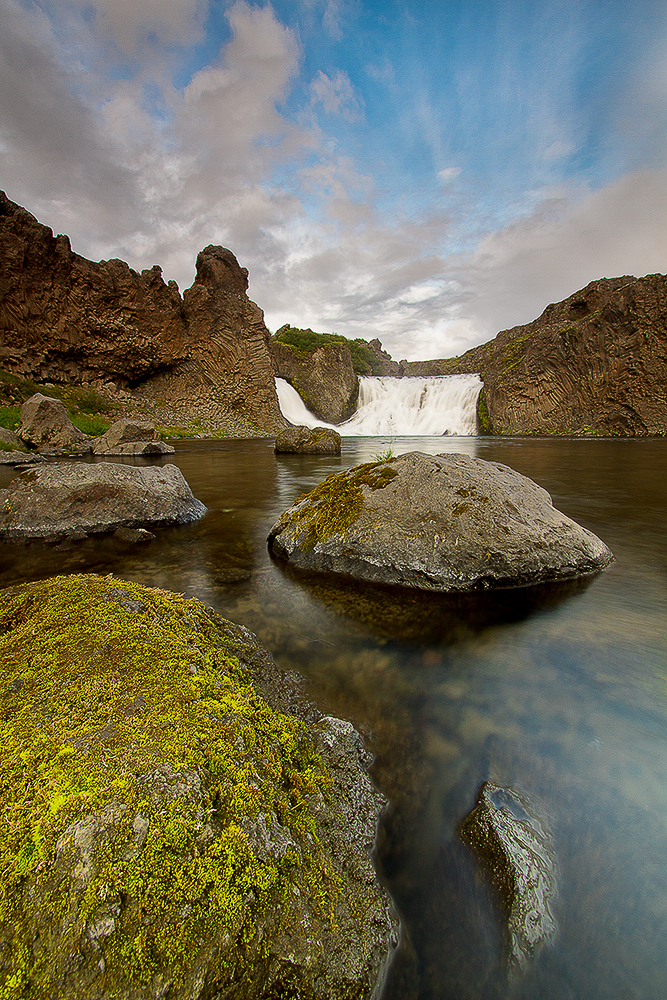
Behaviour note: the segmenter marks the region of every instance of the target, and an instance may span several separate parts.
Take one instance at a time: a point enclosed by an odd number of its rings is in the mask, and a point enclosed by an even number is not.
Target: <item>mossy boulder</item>
[[[2,699],[0,797],[5,821],[0,878],[0,994],[4,1000],[43,998],[154,1000],[161,998],[370,998],[394,946],[396,923],[388,898],[377,882],[369,857],[381,801],[363,768],[358,737],[349,723],[322,717],[299,699],[295,683],[279,671],[248,630],[224,621],[197,601],[107,577],[78,575],[19,585],[0,593],[0,695]]]
[[[276,436],[274,450],[277,453],[320,454],[341,454],[341,437],[339,433],[331,428],[321,427],[310,428],[302,425],[288,427]]]
[[[554,508],[548,492],[509,467],[459,454],[429,455],[413,452],[382,462],[368,463],[333,475],[293,504],[269,530],[270,553],[300,570],[335,574],[362,580],[438,592],[469,591],[550,583],[590,575],[609,565],[614,556],[599,538]]]

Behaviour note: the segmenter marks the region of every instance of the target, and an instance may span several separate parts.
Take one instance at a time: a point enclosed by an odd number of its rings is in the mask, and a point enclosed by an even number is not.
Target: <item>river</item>
[[[280,664],[300,671],[307,694],[325,710],[353,720],[376,755],[372,776],[390,801],[379,832],[376,862],[403,918],[406,933],[382,1000],[609,1000],[615,998],[663,999],[667,990],[667,440],[500,439],[467,437],[346,438],[341,456],[274,456],[271,440],[179,441],[176,454],[158,462],[175,461],[209,512],[200,522],[160,532],[150,545],[125,549],[109,539],[81,543],[69,549],[5,546],[0,551],[0,586],[61,572],[84,571],[106,573],[195,596],[255,631]],[[395,451],[459,451],[508,464],[549,489],[557,507],[600,536],[614,551],[617,561],[585,588],[539,595],[508,591],[470,602],[422,599],[419,595],[311,586],[270,561],[264,540],[273,521],[293,500],[330,473],[368,459],[392,443]],[[557,936],[522,977],[509,980],[503,970],[501,924],[495,902],[457,830],[487,776],[520,789],[550,823],[558,859]],[[14,473],[0,466],[0,489]]]

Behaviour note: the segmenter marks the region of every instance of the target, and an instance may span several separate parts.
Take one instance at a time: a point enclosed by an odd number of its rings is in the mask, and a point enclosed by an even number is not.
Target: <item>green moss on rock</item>
[[[280,531],[288,524],[297,523],[303,527],[305,538],[302,544],[305,551],[312,549],[316,544],[334,534],[345,532],[358,517],[364,506],[363,486],[371,490],[383,489],[398,475],[390,462],[366,463],[340,473],[332,474],[309,493],[301,497],[280,520]]]
[[[176,997],[201,966],[198,956],[213,948],[217,956],[214,989],[245,980],[271,944],[258,939],[258,920],[297,886],[319,898],[325,911],[341,886],[318,848],[311,801],[326,795],[331,783],[304,722],[273,710],[255,689],[238,655],[240,639],[199,602],[109,577],[79,575],[23,584],[0,594],[0,696],[2,700],[0,794],[4,822],[0,874],[0,993],[2,1000],[83,995],[80,977],[89,966],[72,958],[92,952],[101,996],[141,996],[141,986],[161,975]],[[252,832],[280,828],[284,843],[281,852],[256,851]]]

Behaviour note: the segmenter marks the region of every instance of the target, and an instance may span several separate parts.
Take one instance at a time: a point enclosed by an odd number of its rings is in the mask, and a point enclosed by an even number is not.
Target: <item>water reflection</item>
[[[667,511],[667,441],[595,441],[373,438],[344,441],[342,456],[273,456],[271,441],[183,442],[172,457],[210,512],[200,523],[162,531],[149,546],[125,550],[105,540],[58,552],[39,546],[1,548],[0,584],[83,567],[198,596],[226,616],[253,629],[283,666],[299,669],[307,692],[326,710],[351,718],[376,752],[374,779],[391,799],[378,844],[379,864],[407,924],[405,944],[387,984],[384,1000],[604,1000],[635,997],[651,1000],[667,996],[667,685],[667,547],[664,528]],[[510,465],[550,490],[556,506],[600,536],[615,553],[616,563],[579,592],[526,604],[526,594],[506,591],[481,610],[442,605],[424,609],[412,598],[329,591],[292,578],[268,559],[267,530],[283,510],[330,473],[366,460],[393,444],[395,452],[461,450]],[[502,939],[493,898],[473,858],[457,837],[458,824],[473,806],[482,781],[489,779],[515,788],[546,809],[560,869],[555,914],[560,933],[523,978],[509,983],[502,971]],[[13,474],[0,468],[0,489]]]

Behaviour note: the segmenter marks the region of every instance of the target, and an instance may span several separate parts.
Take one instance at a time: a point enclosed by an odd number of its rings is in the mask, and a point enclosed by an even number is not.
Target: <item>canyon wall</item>
[[[499,333],[494,340],[472,349],[458,358],[400,364],[403,375],[441,375],[478,372],[485,383],[479,406],[480,431],[489,433],[520,434],[544,433],[549,434],[593,433],[638,436],[667,434],[667,275],[655,274],[640,278],[629,276],[596,280],[559,303],[549,305],[537,320]]]
[[[286,425],[278,404],[268,346],[270,336],[260,308],[247,297],[248,274],[229,250],[211,245],[198,253],[196,281],[181,297],[176,282],[164,283],[159,265],[138,273],[121,260],[92,262],[72,251],[67,236],[58,236],[0,191],[0,366],[13,374],[56,383],[110,381],[153,399],[162,399],[185,418],[205,419],[212,426],[240,425],[248,432],[274,433]]]

